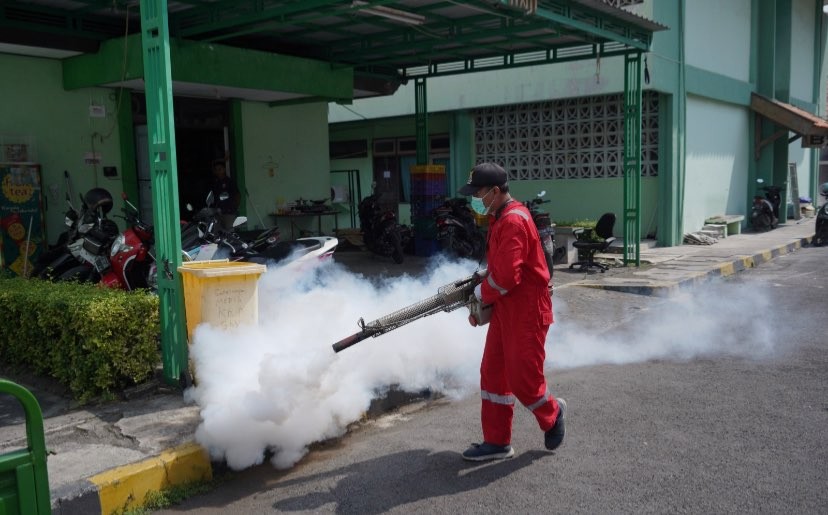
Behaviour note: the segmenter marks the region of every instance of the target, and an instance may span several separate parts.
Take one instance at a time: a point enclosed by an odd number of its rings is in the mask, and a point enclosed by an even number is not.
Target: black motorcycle
[[[778,186],[762,186],[760,190],[765,191],[764,196],[758,194],[754,196],[751,214],[751,226],[755,231],[762,232],[774,229],[778,224],[780,204],[781,204],[781,188]],[[760,184],[764,182],[761,178],[756,180]]]
[[[120,232],[116,223],[106,217],[113,205],[113,198],[105,188],[93,188],[80,198],[80,208],[76,209],[71,203],[67,195],[68,210],[65,217],[67,229],[59,240],[65,242],[46,253],[35,268],[36,276],[42,279],[61,280],[74,280],[88,282],[97,282],[110,266],[109,256],[111,245]]]
[[[763,195],[756,194],[753,198],[753,205],[750,215],[750,224],[754,231],[764,232],[775,228],[779,223],[779,206],[782,202],[782,189],[778,186],[763,186],[758,189],[766,193]],[[755,180],[760,184],[766,181],[760,179]]]
[[[380,206],[376,195],[372,194],[364,198],[360,203],[358,209],[363,240],[366,246],[371,252],[383,256],[390,256],[396,264],[404,262],[403,243],[403,229],[398,223],[395,213]]]
[[[549,213],[545,212],[540,209],[541,204],[549,203],[549,200],[542,200],[546,193],[544,189],[534,199],[524,202],[532,217],[538,232],[543,249],[551,280],[554,270],[553,265],[558,262],[562,262],[566,252],[565,247],[555,247],[555,231]]]
[[[249,240],[234,229],[246,222],[246,217],[240,216],[236,217],[230,230],[223,228],[221,221],[221,211],[213,206],[212,192],[207,195],[206,206],[194,214],[191,221],[183,224],[181,230],[182,248],[185,260],[204,260],[227,259],[231,261],[242,261],[260,264],[282,264],[289,259],[297,261],[308,258],[329,256],[335,251],[338,241],[330,237],[314,237],[285,241],[279,240],[279,231],[276,226],[256,234]],[[188,211],[193,208],[188,204]]]
[[[828,244],[828,183],[823,183],[820,187],[820,193],[823,197],[825,201],[819,209],[817,215],[815,231],[815,236],[813,242],[814,246],[822,246]]]
[[[484,235],[477,225],[474,215],[469,206],[468,200],[463,197],[448,199],[439,207],[434,210],[432,214],[435,220],[438,243],[443,252],[460,258],[479,259],[484,255],[486,242]]]

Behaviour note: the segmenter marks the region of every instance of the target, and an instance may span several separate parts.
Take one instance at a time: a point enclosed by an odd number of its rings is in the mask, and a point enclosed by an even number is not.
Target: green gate
[[[20,402],[25,412],[27,439],[27,448],[0,455],[0,514],[6,515],[25,514],[51,514],[51,509],[47,470],[45,442],[41,409],[35,397],[23,387],[9,381],[0,379],[0,394],[5,393],[10,394]]]

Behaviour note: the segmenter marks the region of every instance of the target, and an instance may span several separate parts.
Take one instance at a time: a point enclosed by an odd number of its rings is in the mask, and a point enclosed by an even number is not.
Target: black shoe
[[[463,459],[469,461],[483,461],[508,458],[514,457],[514,451],[510,445],[498,446],[484,442],[480,444],[472,444],[471,447],[462,453]]]
[[[554,450],[562,444],[565,434],[565,419],[566,403],[564,399],[560,398],[556,398],[559,405],[559,412],[554,426],[545,432],[545,447],[549,450]]]

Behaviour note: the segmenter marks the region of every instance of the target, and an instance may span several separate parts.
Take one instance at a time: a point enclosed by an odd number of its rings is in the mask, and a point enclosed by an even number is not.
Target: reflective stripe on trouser
[[[552,427],[557,416],[558,406],[547,391],[543,368],[545,356],[544,344],[549,325],[541,324],[533,310],[513,309],[501,310],[499,305],[494,310],[487,335],[481,368],[481,389],[486,395],[482,395],[481,417],[484,441],[496,445],[505,445],[511,443],[511,437],[514,403],[496,402],[497,399],[515,398],[530,409],[536,418],[541,430],[546,431]],[[503,322],[506,318],[502,312],[508,310],[508,324]]]

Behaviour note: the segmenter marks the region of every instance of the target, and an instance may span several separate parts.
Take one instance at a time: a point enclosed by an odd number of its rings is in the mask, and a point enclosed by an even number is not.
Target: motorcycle
[[[775,228],[779,222],[779,207],[782,197],[780,193],[781,189],[779,186],[763,186],[759,188],[765,192],[764,196],[756,194],[753,198],[753,204],[750,215],[750,224],[754,231],[768,231]],[[765,181],[761,179],[755,179],[760,185]]]
[[[60,250],[50,254],[53,259],[39,271],[38,277],[45,279],[66,280],[74,280],[84,282],[97,282],[110,267],[109,250],[112,243],[119,232],[117,225],[106,217],[113,205],[112,195],[105,188],[93,188],[80,198],[81,208],[76,210],[67,197],[70,208],[66,215],[65,222],[68,228],[66,232],[66,243]]]
[[[476,221],[465,197],[446,199],[443,205],[435,209],[433,213],[437,230],[437,240],[440,247],[443,251],[457,257],[473,259],[480,259],[484,255],[486,243],[484,235],[477,226]]]
[[[554,270],[553,265],[557,262],[562,261],[567,249],[563,247],[556,248],[554,238],[555,234],[549,213],[540,210],[540,206],[545,203],[549,203],[549,200],[542,200],[547,191],[543,190],[537,194],[536,198],[526,202],[525,204],[531,215],[537,229],[543,249],[547,266],[550,274],[550,291],[551,289],[551,282]]]
[[[207,197],[206,206],[193,217],[193,221],[182,227],[182,246],[185,261],[227,259],[231,261],[243,261],[269,265],[281,265],[305,262],[315,258],[326,259],[333,254],[338,244],[337,238],[327,236],[302,238],[290,241],[280,241],[277,227],[264,230],[253,241],[246,241],[237,232],[222,229],[218,217],[221,213],[212,207],[212,192]],[[247,217],[239,216],[233,221],[233,228],[238,227],[247,221]]]
[[[403,243],[403,231],[397,220],[396,214],[389,210],[381,209],[375,193],[364,198],[360,203],[358,209],[364,243],[371,252],[383,256],[390,256],[396,264],[404,262]]]
[[[764,232],[775,228],[778,224],[779,210],[781,199],[781,188],[778,186],[763,186],[759,189],[765,192],[764,197],[758,194],[754,196],[751,214],[751,226],[755,231]],[[756,180],[761,185],[764,181],[761,178]]]
[[[124,232],[117,236],[111,246],[110,257],[110,267],[103,275],[100,282],[101,286],[131,290],[138,288],[150,288],[155,286],[154,275],[154,231],[152,226],[142,221],[139,216],[139,210],[132,204],[125,193],[121,195],[125,204],[124,213],[128,225]]]
[[[813,242],[814,246],[822,246],[828,243],[828,183],[823,183],[820,187],[820,194],[824,197],[825,201],[819,209],[817,213],[816,220],[815,234]]]

